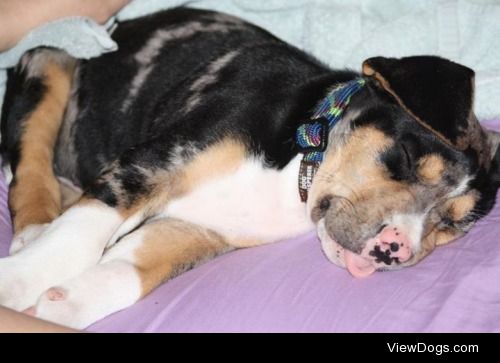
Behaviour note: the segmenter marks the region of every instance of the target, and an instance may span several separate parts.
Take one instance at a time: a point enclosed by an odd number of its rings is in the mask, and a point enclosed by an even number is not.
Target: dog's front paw
[[[30,225],[25,228],[14,236],[14,237],[9,250],[10,255],[14,255],[22,249],[33,241],[37,239],[46,229],[50,224],[36,224],[34,225]]]

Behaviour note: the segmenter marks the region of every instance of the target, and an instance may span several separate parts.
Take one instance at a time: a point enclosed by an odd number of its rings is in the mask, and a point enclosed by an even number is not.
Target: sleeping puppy
[[[17,68],[10,73],[2,120],[2,153],[13,172],[9,201],[16,231],[10,257],[0,260],[0,304],[80,329],[114,312],[130,306],[163,282],[215,256],[237,248],[256,246],[294,236],[316,228],[327,258],[360,278],[376,271],[399,269],[415,264],[439,246],[463,235],[492,208],[499,183],[499,135],[483,130],[473,112],[474,73],[470,69],[439,57],[423,56],[398,59],[376,57],[365,61],[361,73],[333,70],[263,30],[231,16],[218,13],[180,8],[120,24],[114,35],[120,50],[89,61],[78,61],[59,51],[41,48],[25,55]]]

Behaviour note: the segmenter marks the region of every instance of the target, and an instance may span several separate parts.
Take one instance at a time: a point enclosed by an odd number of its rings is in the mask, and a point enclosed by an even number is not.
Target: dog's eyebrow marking
[[[220,71],[226,66],[238,55],[239,51],[231,51],[213,61],[207,68],[207,72],[197,79],[191,84],[190,89],[193,93],[191,95],[188,99],[184,108],[185,112],[188,113],[194,109],[197,106],[201,99],[201,94],[208,86],[213,84],[217,82],[217,76]]]
[[[452,220],[456,222],[461,220],[474,208],[477,198],[476,193],[471,192],[465,195],[457,197],[451,201],[449,209],[449,214]]]
[[[444,164],[444,160],[439,156],[435,154],[429,154],[421,158],[418,162],[418,173],[425,183],[432,185],[436,185],[442,180],[442,176],[445,168]]]
[[[135,54],[134,58],[139,66],[138,71],[132,80],[128,94],[121,108],[121,112],[126,112],[139,92],[142,86],[156,65],[151,63],[158,57],[162,48],[169,42],[177,40],[183,40],[191,37],[198,33],[215,32],[220,32],[224,33],[237,27],[232,24],[222,24],[218,23],[204,24],[196,21],[192,21],[182,26],[171,29],[160,29],[154,32],[145,45]]]

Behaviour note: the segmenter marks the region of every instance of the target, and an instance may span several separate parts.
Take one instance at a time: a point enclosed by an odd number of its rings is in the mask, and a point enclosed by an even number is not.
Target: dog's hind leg
[[[201,263],[233,248],[218,234],[204,228],[178,220],[168,218],[151,221],[125,237],[107,251],[99,265],[88,270],[81,275],[56,287],[51,288],[41,295],[37,305],[29,311],[40,318],[75,328],[84,328],[108,315],[132,305],[163,282]]]
[[[244,145],[236,140],[226,140],[218,142],[195,155],[189,156],[182,166],[169,165],[169,153],[165,151],[166,140],[160,138],[153,143],[136,147],[122,154],[86,191],[82,199],[53,221],[45,231],[32,243],[14,255],[0,260],[0,303],[16,310],[23,310],[33,305],[44,291],[77,277],[86,270],[98,264],[106,247],[121,237],[129,233],[145,221],[162,215],[169,201],[184,195],[211,178],[232,172],[241,164],[246,152]]]
[[[61,193],[59,183],[53,172],[54,149],[70,93],[71,82],[75,65],[75,60],[62,51],[47,49],[39,49],[25,55],[17,69],[9,80],[4,117],[2,121],[3,147],[13,172],[13,178],[9,192],[9,206],[13,219],[15,238],[11,248],[11,253],[17,252],[24,244],[25,240],[34,239],[45,226],[61,214]]]

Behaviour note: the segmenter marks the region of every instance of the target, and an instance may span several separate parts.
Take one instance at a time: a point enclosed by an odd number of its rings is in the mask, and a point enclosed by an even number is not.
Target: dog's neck
[[[312,117],[297,128],[296,137],[296,141],[300,151],[303,155],[299,171],[299,177],[298,181],[299,193],[302,202],[306,202],[313,179],[323,159],[323,155],[327,147],[330,132],[338,123],[343,117],[353,95],[357,93],[365,84],[364,78],[356,78],[356,79],[336,85],[319,103],[315,109]]]

